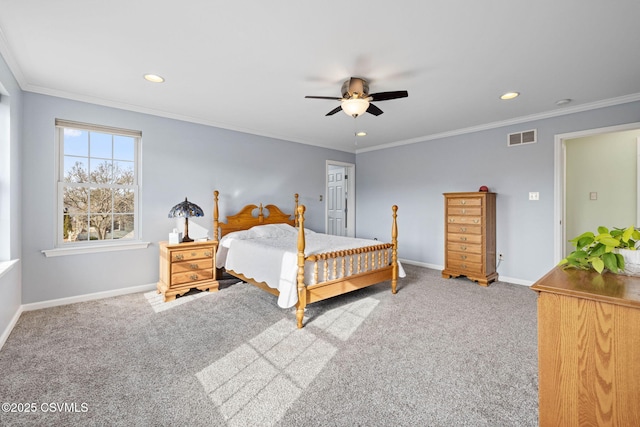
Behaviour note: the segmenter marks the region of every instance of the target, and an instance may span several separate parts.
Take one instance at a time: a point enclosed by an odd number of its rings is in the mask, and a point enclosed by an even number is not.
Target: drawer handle
[[[477,224],[478,223],[481,221],[478,219],[474,219],[473,222]]]
[[[463,215],[464,214],[466,213],[466,209],[462,209],[461,211]]]
[[[467,256],[465,255],[461,255],[461,259],[466,260],[467,258]]]
[[[197,256],[197,252],[192,252],[191,255],[193,257]]]
[[[466,241],[467,239],[467,237],[462,237],[460,238],[462,241]]]
[[[175,256],[177,260],[182,260],[184,259],[184,255],[182,254],[176,254],[176,256]]]
[[[193,274],[188,277],[192,280],[196,280],[198,279],[198,275],[197,274]]]
[[[455,222],[454,218],[450,218],[447,220],[451,223]]]
[[[197,269],[198,269],[198,264],[196,264],[192,263],[191,265],[190,263],[190,268],[194,270]]]
[[[467,250],[467,247],[463,245],[459,247],[461,248],[459,249],[463,250]]]
[[[464,204],[462,205],[466,204],[466,200],[461,200],[461,204]]]
[[[467,269],[467,265],[465,264],[461,264],[461,266],[463,269]]]
[[[212,256],[212,252],[208,251],[205,251],[204,254],[206,257],[210,257]]]
[[[466,227],[461,227],[460,230],[462,232],[466,232],[467,231]]]

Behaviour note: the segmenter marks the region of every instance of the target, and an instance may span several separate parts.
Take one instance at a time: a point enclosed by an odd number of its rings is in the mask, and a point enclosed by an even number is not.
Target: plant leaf
[[[604,263],[602,259],[595,257],[591,257],[593,258],[589,258],[589,260],[592,266],[597,272],[601,274],[604,268]]]
[[[614,273],[618,273],[619,269],[618,264],[618,260],[615,253],[609,252],[602,255],[602,260],[605,267]]]
[[[603,226],[599,226],[597,229],[598,233],[601,234],[608,234],[609,232],[608,228],[607,228]]]
[[[605,245],[611,247],[618,247],[620,243],[621,242],[617,239],[608,234],[602,234],[597,237],[598,238],[596,239]]]

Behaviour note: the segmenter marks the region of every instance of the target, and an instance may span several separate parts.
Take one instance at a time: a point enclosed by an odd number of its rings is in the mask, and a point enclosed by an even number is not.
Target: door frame
[[[355,195],[355,164],[331,160],[326,160],[325,177],[325,232],[328,232],[328,215],[329,217],[327,200],[328,190],[328,175],[330,166],[337,166],[346,168],[347,182],[347,207],[348,207],[346,219],[347,223],[346,236],[351,237],[355,237],[355,232],[356,228],[355,223],[356,214],[355,203],[356,198]]]
[[[592,129],[555,135],[554,146],[554,186],[555,190],[554,199],[554,264],[560,262],[566,255],[564,251],[567,239],[565,223],[566,219],[566,150],[566,140],[623,131],[627,131],[640,129],[640,122],[626,124]],[[640,225],[640,167],[637,167],[637,180],[638,206],[636,212],[636,223]],[[640,156],[640,138],[638,141],[638,156]],[[638,165],[640,165],[640,157],[638,157]]]

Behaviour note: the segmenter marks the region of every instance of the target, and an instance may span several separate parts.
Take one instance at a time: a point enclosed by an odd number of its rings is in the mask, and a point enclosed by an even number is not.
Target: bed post
[[[305,206],[303,205],[298,206],[296,211],[297,213],[296,217],[298,220],[298,233],[297,248],[298,252],[297,257],[297,263],[298,267],[297,276],[298,301],[296,305],[296,311],[297,327],[302,329],[305,308],[307,303],[306,298],[306,288],[304,282],[305,249],[304,218]]]
[[[296,193],[294,195],[295,204],[294,209],[294,226],[297,227],[298,225],[298,213],[299,199],[299,195],[300,194]]]
[[[219,229],[219,224],[218,219],[219,221],[218,200],[219,193],[216,189],[214,192],[214,204],[213,217],[214,215],[213,222],[213,239],[214,241],[218,241]]]
[[[392,273],[391,290],[394,295],[397,291],[398,268],[397,253],[397,237],[398,233],[397,226],[397,212],[398,208],[397,205],[393,205],[392,208],[393,213],[392,230]]]

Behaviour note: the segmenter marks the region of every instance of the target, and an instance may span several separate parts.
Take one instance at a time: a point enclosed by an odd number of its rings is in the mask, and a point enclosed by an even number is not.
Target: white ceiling
[[[190,121],[249,133],[352,152],[366,151],[375,146],[401,144],[466,131],[640,99],[640,0],[514,0],[348,1],[254,0],[234,1],[196,0],[185,1],[147,0],[0,0],[0,49],[23,90],[69,98]],[[376,103],[385,113],[377,117],[368,114],[354,119],[341,112],[327,118],[325,114],[339,105],[337,101],[305,99],[305,95],[340,96],[341,84],[352,75],[370,80],[370,93],[407,89],[410,97]],[[144,73],[157,73],[167,81],[156,85],[142,79]],[[497,99],[505,91],[520,91],[522,96],[508,102]],[[574,101],[560,108],[555,102],[566,97]],[[355,130],[365,130],[369,135],[356,141]]]

